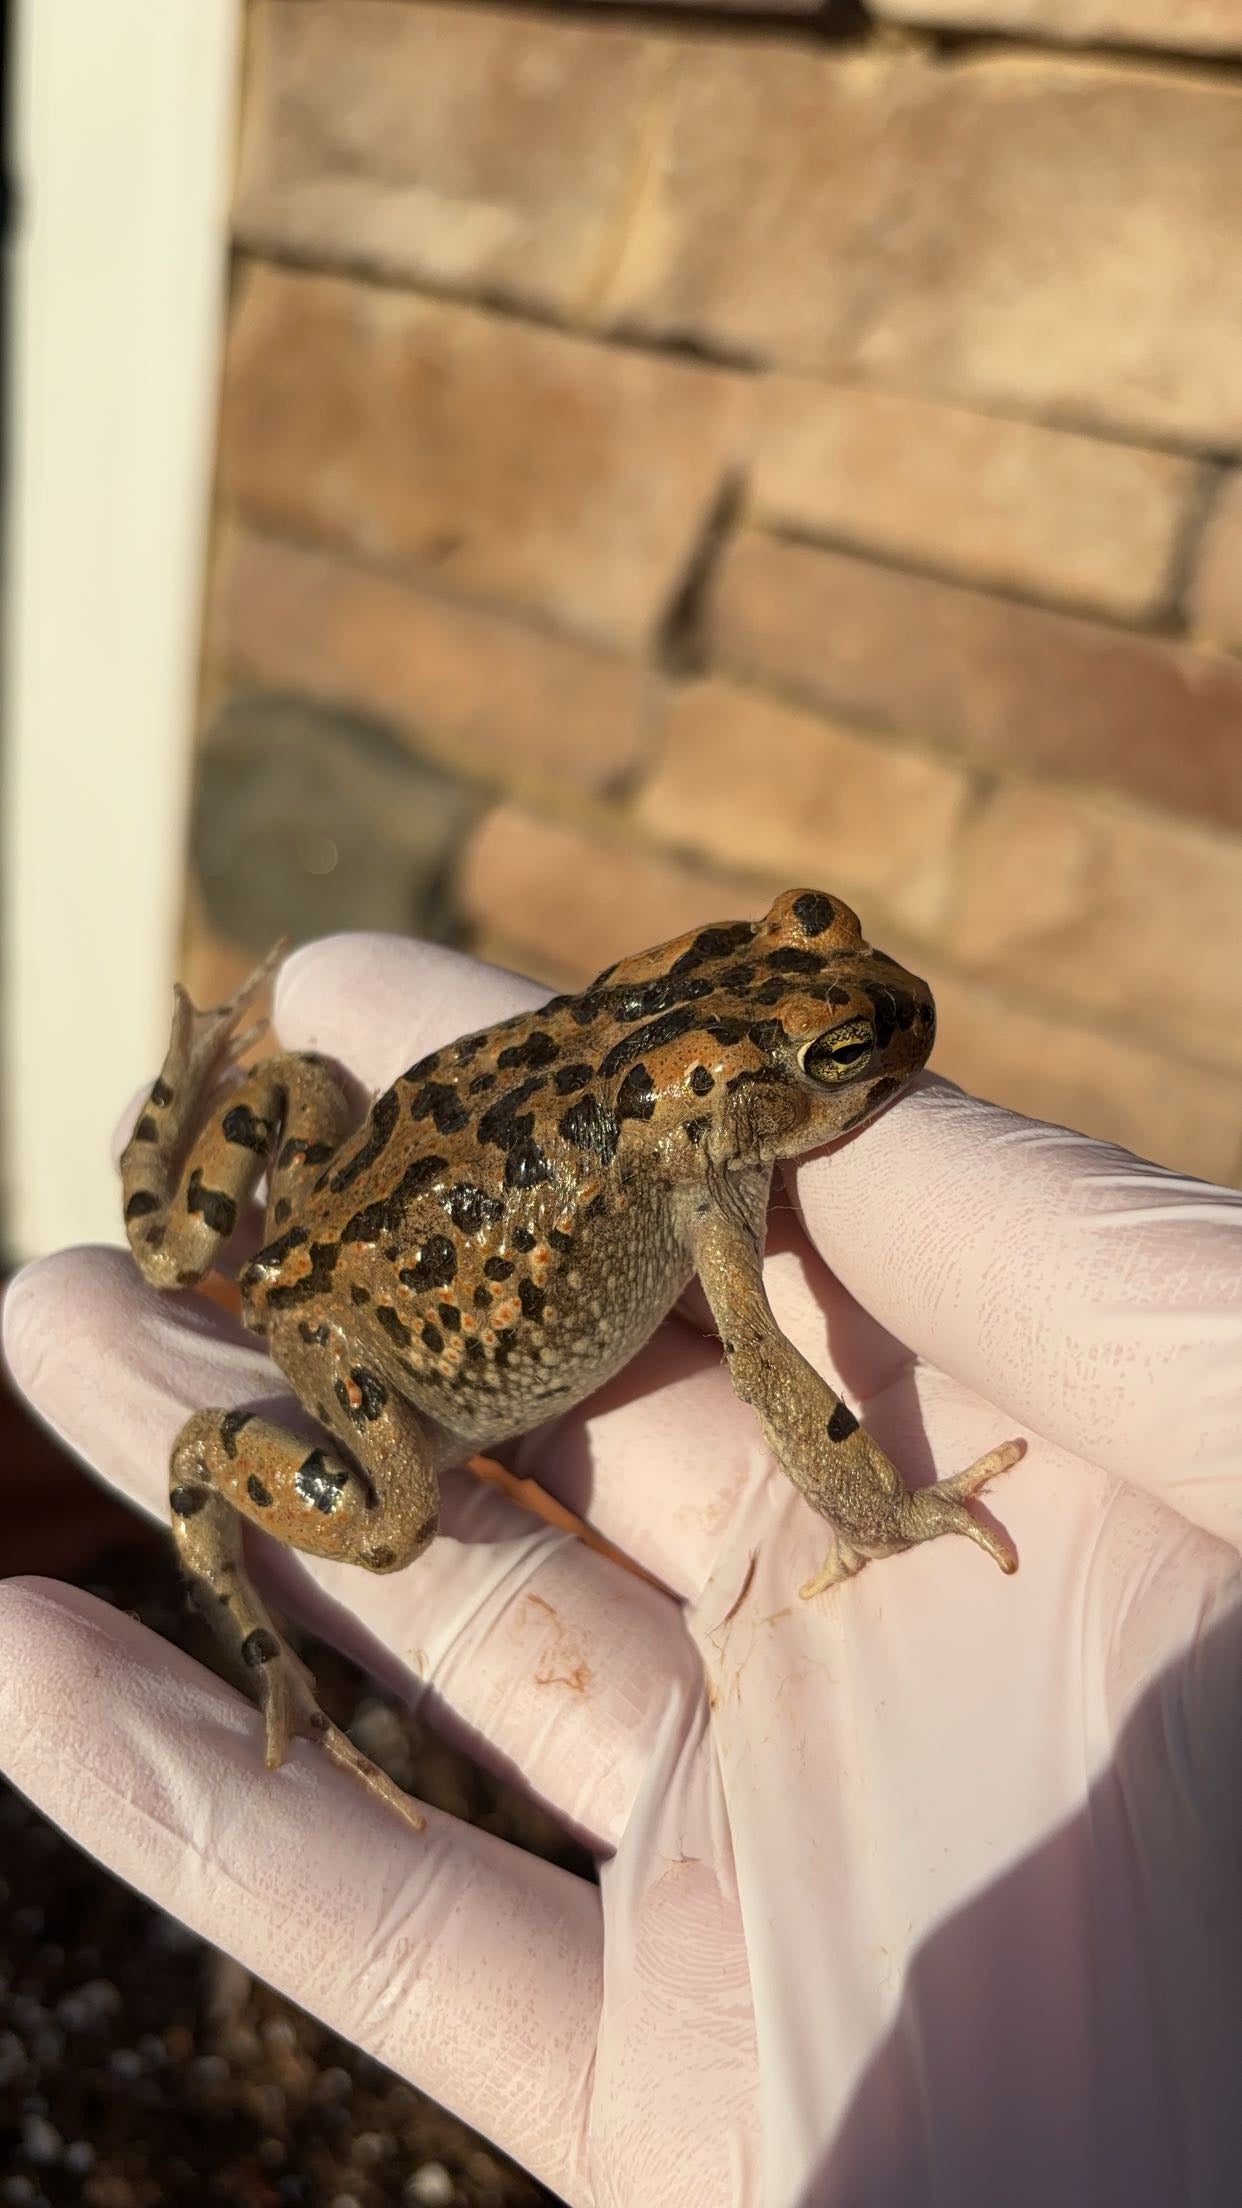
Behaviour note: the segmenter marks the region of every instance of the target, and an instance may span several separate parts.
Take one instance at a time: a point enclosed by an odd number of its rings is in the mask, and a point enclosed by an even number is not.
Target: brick
[[[759,443],[751,482],[750,511],[761,523],[819,536],[1017,592],[1138,620],[1156,614],[1168,597],[1179,532],[1202,472],[1187,460],[1072,433],[867,390],[837,388],[805,378],[774,376],[761,385]]]
[[[489,611],[424,591],[404,580],[329,553],[265,539],[235,528],[224,530],[216,562],[208,634],[208,653],[231,677],[374,717],[404,737],[413,747],[467,774],[524,788],[605,792],[649,756],[659,678],[646,667]]]
[[[992,988],[953,974],[924,953],[911,954],[914,967],[930,981],[938,1004],[938,1035],[933,1068],[971,1092],[1035,1118],[1074,1128],[1100,1140],[1114,1142],[1155,1162],[1214,1181],[1232,1182],[1242,1163],[1242,1126],[1236,1076],[1183,1063],[1172,1080],[1166,1054],[1090,1025],[1012,1003]]]
[[[1242,262],[1234,251],[1242,138],[1242,87],[1228,81],[1128,67],[1007,58],[968,61],[941,74],[938,92],[890,155],[904,164],[908,194],[901,221],[882,241],[876,308],[854,348],[858,376],[991,405],[1219,447],[1242,436],[1242,382],[1236,370],[1242,331]]]
[[[740,882],[720,873],[680,865],[602,832],[541,818],[517,806],[503,805],[486,815],[468,842],[459,871],[458,896],[463,911],[490,946],[504,946],[530,972],[560,984],[581,985],[619,957],[712,921],[758,915],[786,883],[777,879]]]
[[[913,929],[931,928],[942,914],[947,894],[954,836],[966,804],[967,784],[959,769],[863,735],[714,679],[684,689],[669,707],[657,768],[638,799],[638,817],[655,835],[725,866],[754,870],[835,889],[880,924],[880,912]]]
[[[837,378],[997,410],[1221,447],[1242,437],[1242,258],[1236,253],[1237,181],[1242,160],[1242,86],[1220,79],[1030,55],[965,54],[954,61],[909,50],[818,51],[786,43],[723,42],[687,49],[667,110],[667,124],[606,303],[623,325]]]
[[[1117,1036],[1160,1049],[1169,1083],[1177,1085],[1186,1051],[1210,1067],[1242,1068],[1242,842],[1058,791],[1014,786],[998,790],[967,826],[945,941],[951,954],[970,968],[1019,983],[1023,1002],[1052,1011],[1096,1012]]]
[[[1036,771],[1115,788],[1161,806],[1242,826],[1242,666],[1233,660],[827,551],[743,531],[732,542],[720,567],[707,611],[708,643],[714,664],[749,681],[763,682],[853,724],[881,725],[940,746],[986,768]]]
[[[614,349],[447,303],[327,276],[298,274],[260,265],[248,269],[231,321],[224,396],[221,469],[224,497],[252,525],[398,567],[447,592],[509,604],[581,635],[628,649],[647,647],[676,595],[745,436],[751,391],[747,380],[706,367]]]
[[[665,337],[682,337],[757,359],[820,367],[844,356],[873,224],[883,220],[895,180],[883,148],[904,103],[925,93],[931,75],[913,56],[894,62],[865,51],[836,56],[783,41],[702,40],[683,48],[650,165],[603,309],[627,329]]]
[[[484,9],[391,4],[391,0],[322,0],[302,5],[262,0],[252,11],[235,232],[248,246],[484,294],[568,316],[590,302],[611,259],[649,127],[649,111],[675,61],[670,43],[604,22],[585,26]]]
[[[1189,617],[1195,632],[1209,642],[1242,651],[1242,473],[1233,473],[1226,481],[1213,508],[1198,555],[1190,592]]]
[[[877,16],[902,23],[992,29],[1075,42],[1104,42],[1172,48],[1188,53],[1242,52],[1242,21],[1236,0],[871,0]]]

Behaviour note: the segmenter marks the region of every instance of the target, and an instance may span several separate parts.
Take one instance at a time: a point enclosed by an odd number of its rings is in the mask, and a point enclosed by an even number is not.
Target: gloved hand
[[[431,1809],[419,1836],[304,1741],[269,1774],[255,1707],[143,1628],[76,1590],[13,1580],[0,1589],[0,1757],[13,1780],[85,1847],[225,1950],[466,2118],[573,2203],[599,2208],[1025,2208],[1217,2208],[1236,2197],[1242,2160],[1242,1804],[1239,1541],[1242,1536],[1242,1199],[973,1100],[926,1076],[858,1136],[777,1176],[768,1277],[776,1317],[912,1481],[956,1471],[993,1444],[1025,1431],[1030,1451],[984,1498],[1017,1542],[1022,1569],[1008,1580],[966,1541],[936,1540],[803,1604],[795,1592],[823,1560],[824,1526],[773,1465],[707,1331],[681,1314],[585,1409],[503,1452],[663,1584],[655,1588],[461,1472],[447,1480],[440,1540],[392,1578],[293,1556],[255,1535],[257,1577],[281,1607],[345,1647],[485,1761],[521,1781],[602,1857],[600,1890]],[[157,1297],[122,1252],[69,1250],[25,1270],[7,1296],[4,1343],[18,1382],[46,1421],[142,1509],[166,1518],[168,1448],[191,1409],[280,1398],[261,1348],[202,1298]],[[335,1055],[375,1089],[434,1046],[538,1000],[530,986],[441,950],[356,936],[313,945],[285,964],[275,1000],[281,1042]]]

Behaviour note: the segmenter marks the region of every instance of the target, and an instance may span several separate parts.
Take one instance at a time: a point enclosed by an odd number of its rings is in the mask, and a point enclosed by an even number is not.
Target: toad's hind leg
[[[310,1676],[286,1641],[248,1575],[242,1544],[243,1516],[304,1551],[390,1572],[411,1561],[435,1534],[438,1485],[426,1451],[419,1452],[415,1434],[403,1430],[398,1445],[404,1476],[388,1500],[359,1469],[325,1445],[308,1450],[305,1441],[266,1418],[234,1410],[197,1412],[183,1428],[172,1453],[170,1479],[172,1526],[179,1557],[204,1616],[253,1682],[264,1717],[266,1762],[274,1768],[283,1762],[291,1737],[300,1736],[319,1742],[333,1761],[352,1771],[419,1830],[424,1822],[411,1800],[332,1725],[318,1706]]]

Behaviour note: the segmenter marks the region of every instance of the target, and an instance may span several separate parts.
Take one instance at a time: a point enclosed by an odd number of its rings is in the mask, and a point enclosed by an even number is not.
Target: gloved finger
[[[569,2201],[586,2200],[585,2150],[602,1987],[602,1926],[597,1890],[561,1869],[428,1807],[426,1831],[416,1834],[310,1745],[299,1741],[278,1773],[264,1770],[246,1702],[178,1650],[86,1594],[34,1580],[0,1587],[0,1737],[7,1774],[47,1815],[119,1876],[486,2134]]]
[[[1031,1429],[1111,1472],[1142,1481],[1196,1523],[1238,1545],[1242,1537],[1242,1195],[1168,1173],[1113,1147],[1020,1117],[931,1080],[919,1084],[857,1137],[786,1171],[811,1239],[850,1291],[918,1353]]]

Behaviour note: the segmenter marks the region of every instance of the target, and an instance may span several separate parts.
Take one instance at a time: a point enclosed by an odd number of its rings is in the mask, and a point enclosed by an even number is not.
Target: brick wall
[[[414,0],[254,0],[248,43],[194,850],[191,969],[212,981],[276,935],[367,924],[429,930],[563,984],[626,951],[702,920],[756,911],[775,886],[820,882],[857,902],[874,937],[931,978],[943,1013],[939,1068],[985,1094],[1210,1176],[1242,1176],[1242,9],[1236,0],[904,0],[729,19],[412,4]]]

